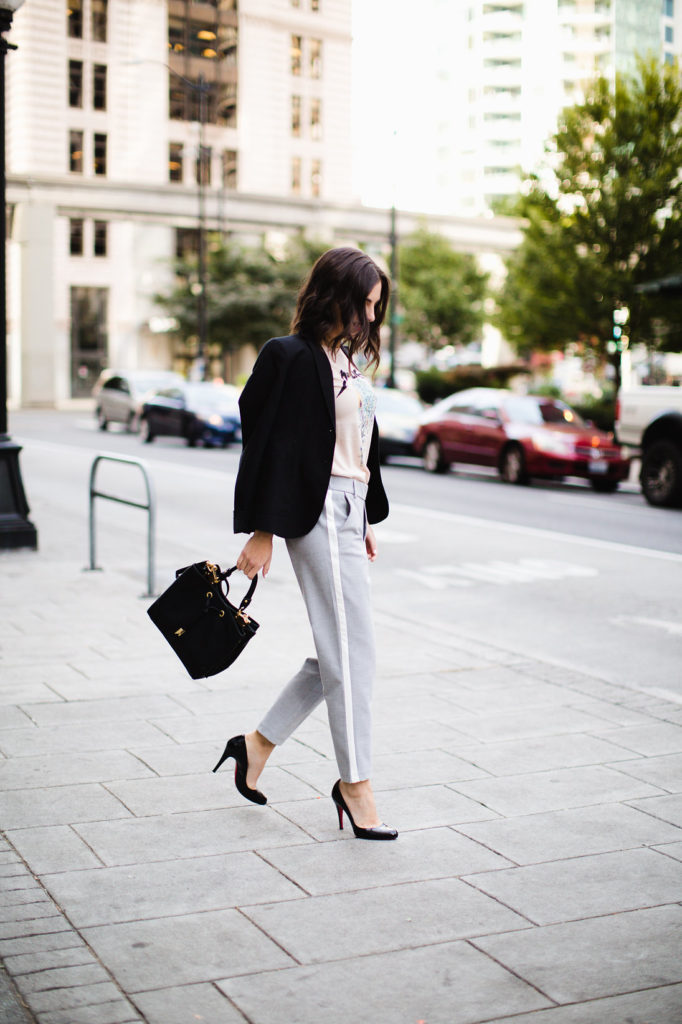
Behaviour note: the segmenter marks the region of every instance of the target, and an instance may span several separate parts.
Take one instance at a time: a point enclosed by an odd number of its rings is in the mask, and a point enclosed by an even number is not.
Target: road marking
[[[583,537],[537,527],[526,526],[436,510],[403,504],[392,504],[392,510],[409,515],[462,526],[471,526],[490,531],[504,531],[525,536],[540,537],[604,550],[648,557],[682,564],[682,554],[664,551],[652,548],[645,548],[612,541]]]
[[[465,562],[452,565],[438,565],[424,566],[419,572],[407,569],[396,569],[397,574],[411,579],[415,579],[429,589],[442,590],[452,586],[469,586],[475,583],[487,583],[498,585],[538,582],[542,580],[558,580],[570,577],[593,577],[599,574],[591,567],[553,560],[521,559],[514,562],[497,561],[481,562]]]
[[[618,616],[609,620],[616,625],[628,626],[632,624],[663,630],[672,636],[682,636],[682,625],[681,623],[635,616]]]

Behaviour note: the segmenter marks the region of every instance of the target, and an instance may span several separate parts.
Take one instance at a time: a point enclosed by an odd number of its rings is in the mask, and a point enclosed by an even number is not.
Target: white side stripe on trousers
[[[338,538],[335,521],[333,497],[332,492],[328,491],[325,503],[326,519],[334,589],[337,610],[345,712],[347,741],[351,782],[359,781],[354,734],[352,690],[351,683],[348,631],[341,576]]]

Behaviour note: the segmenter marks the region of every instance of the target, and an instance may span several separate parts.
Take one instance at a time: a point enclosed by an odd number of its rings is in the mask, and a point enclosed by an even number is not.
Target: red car
[[[555,478],[578,476],[588,479],[597,492],[613,492],[629,474],[630,464],[611,435],[590,425],[562,401],[535,395],[519,395],[503,389],[475,388],[459,392],[434,405],[423,418],[414,442],[415,452],[423,457],[424,469],[438,473],[446,472],[454,462],[496,467],[505,481],[518,484],[528,483],[532,477]]]

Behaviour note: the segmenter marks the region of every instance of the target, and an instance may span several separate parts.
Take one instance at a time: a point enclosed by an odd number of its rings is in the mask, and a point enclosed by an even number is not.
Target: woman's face
[[[365,317],[370,324],[376,320],[375,307],[381,298],[381,282],[378,281],[366,297],[365,302]],[[360,329],[360,322],[358,317],[354,317],[351,323],[350,328],[352,335]]]

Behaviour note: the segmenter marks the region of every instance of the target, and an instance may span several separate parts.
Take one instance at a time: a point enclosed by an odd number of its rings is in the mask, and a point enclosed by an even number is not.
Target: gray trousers
[[[367,485],[346,478],[332,477],[323,510],[313,530],[306,535],[286,542],[291,560],[306,606],[312,630],[317,657],[308,659],[285,687],[258,727],[258,731],[274,744],[282,744],[321,702],[325,699],[337,764],[342,781],[355,782],[368,779],[371,773],[371,696],[375,667],[375,647],[370,605],[369,565],[364,540],[366,532],[365,498]]]

